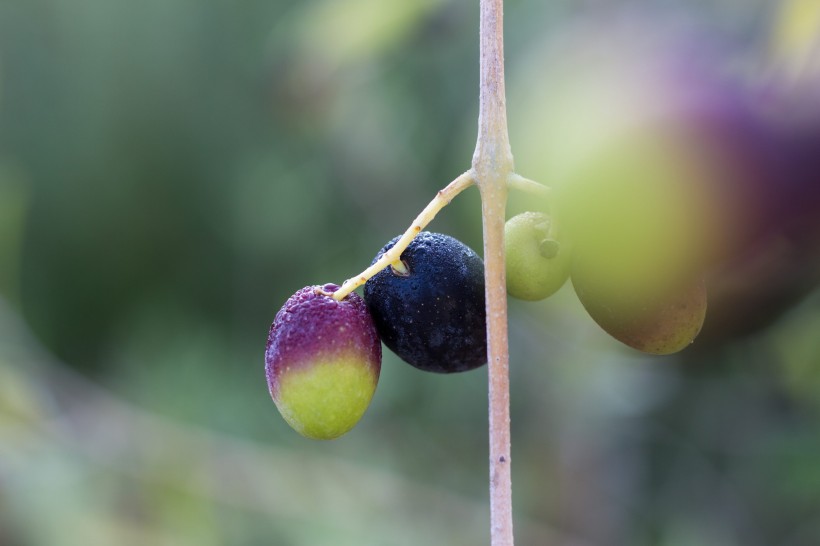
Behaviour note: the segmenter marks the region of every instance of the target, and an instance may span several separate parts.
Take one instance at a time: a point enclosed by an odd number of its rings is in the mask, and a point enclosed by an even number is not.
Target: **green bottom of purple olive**
[[[614,338],[635,349],[649,354],[666,355],[678,352],[689,346],[697,336],[703,325],[707,308],[707,296],[704,281],[698,280],[641,300],[638,305],[633,298],[617,298],[608,293],[585,286],[580,282],[575,282],[576,293],[584,307],[597,324]]]
[[[378,380],[371,367],[355,356],[336,356],[331,358],[320,358],[310,365],[284,369],[279,376],[277,394],[273,400],[283,417],[293,429],[306,437],[314,439],[334,439],[344,434],[354,427],[364,414],[373,396]]]

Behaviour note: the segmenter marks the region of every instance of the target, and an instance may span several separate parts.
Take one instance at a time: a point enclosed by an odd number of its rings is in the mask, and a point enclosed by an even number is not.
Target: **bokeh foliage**
[[[474,145],[477,107],[477,8],[474,2],[443,0],[386,3],[375,0],[244,1],[0,0],[0,543],[17,545],[190,544],[486,544],[486,376],[482,370],[459,376],[430,376],[404,365],[387,352],[373,405],[353,433],[333,443],[315,443],[296,436],[279,417],[266,391],[262,356],[267,329],[278,307],[302,285],[341,281],[362,269],[385,242],[403,230],[438,189],[468,167]],[[596,328],[567,286],[546,303],[510,302],[514,483],[517,535],[521,544],[810,546],[820,543],[820,298],[815,291],[749,334],[715,339],[672,358],[646,358],[623,348]],[[726,37],[752,58],[765,49],[776,6],[766,2],[626,2],[617,10],[597,3],[508,0],[506,22],[512,146],[523,175],[540,178],[539,86],[549,86],[541,56],[561,54],[551,37],[589,18],[643,13],[645,25],[659,25],[672,13]],[[477,192],[470,190],[451,204],[431,226],[481,250]],[[527,207],[526,197],[512,200],[510,211]]]

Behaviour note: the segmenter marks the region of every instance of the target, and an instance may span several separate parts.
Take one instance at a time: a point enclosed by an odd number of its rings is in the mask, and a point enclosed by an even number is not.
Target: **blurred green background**
[[[263,371],[263,344],[274,314],[289,295],[305,285],[341,281],[363,269],[386,241],[404,230],[437,190],[470,166],[477,117],[477,2],[451,0],[379,1],[0,0],[0,545],[332,545],[487,544],[488,536],[486,371],[440,377],[411,369],[387,351],[374,401],[361,423],[343,439],[328,443],[305,440],[289,429],[269,399]],[[569,285],[545,303],[510,302],[514,501],[517,539],[521,545],[808,546],[820,544],[820,296],[812,291],[763,329],[664,358],[643,357],[611,340],[587,317]],[[541,61],[560,52],[551,39],[588,19],[640,15],[647,29],[670,17],[722,33],[751,57],[764,51],[779,4],[763,1],[623,2],[616,10],[604,2],[507,0],[505,26],[512,147],[522,174],[539,180],[539,88],[551,85]],[[430,226],[481,250],[479,200],[473,188],[454,201]]]

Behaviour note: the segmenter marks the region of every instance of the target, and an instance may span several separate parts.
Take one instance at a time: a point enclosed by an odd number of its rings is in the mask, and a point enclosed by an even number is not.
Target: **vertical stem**
[[[488,347],[491,531],[491,546],[513,546],[513,530],[511,494],[509,384],[509,363],[504,246],[504,227],[507,196],[507,181],[513,171],[513,159],[508,139],[504,79],[503,38],[503,0],[480,0],[480,83],[478,137],[473,159],[473,169],[482,200]]]
[[[513,531],[511,489],[509,366],[506,292],[504,253],[504,215],[506,200],[506,192],[494,194],[491,199],[488,193],[482,192],[482,209],[484,221],[485,288],[487,312],[489,387],[489,421],[491,546],[513,546]]]
[[[504,75],[503,38],[503,0],[480,0],[480,76],[478,137],[473,159],[473,168],[480,171],[479,164],[490,163],[495,164],[496,170],[509,174],[512,170],[512,158],[507,129],[506,105]]]

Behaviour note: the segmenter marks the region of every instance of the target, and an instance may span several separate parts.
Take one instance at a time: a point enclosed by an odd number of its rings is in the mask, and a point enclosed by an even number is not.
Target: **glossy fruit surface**
[[[471,249],[453,237],[437,233],[421,232],[400,256],[409,272],[401,275],[388,266],[365,283],[364,296],[380,335],[386,346],[406,362],[420,369],[440,373],[449,373],[470,370],[486,363],[486,321],[484,301],[484,265],[480,257]],[[399,237],[392,240],[379,252],[374,261],[395,244]]]
[[[308,286],[295,293],[278,312],[270,329],[265,356],[267,380],[271,396],[284,419],[300,434],[313,439],[331,439],[340,436],[352,428],[363,415],[373,395],[379,377],[381,364],[381,344],[373,322],[361,297],[354,293],[339,302],[320,291],[333,293],[339,286],[329,284],[322,286]]]
[[[505,223],[505,251],[507,292],[511,296],[523,300],[536,301],[549,297],[562,287],[569,276],[571,262],[569,245],[558,240],[551,218],[545,214],[537,212],[526,212],[515,216]]]

